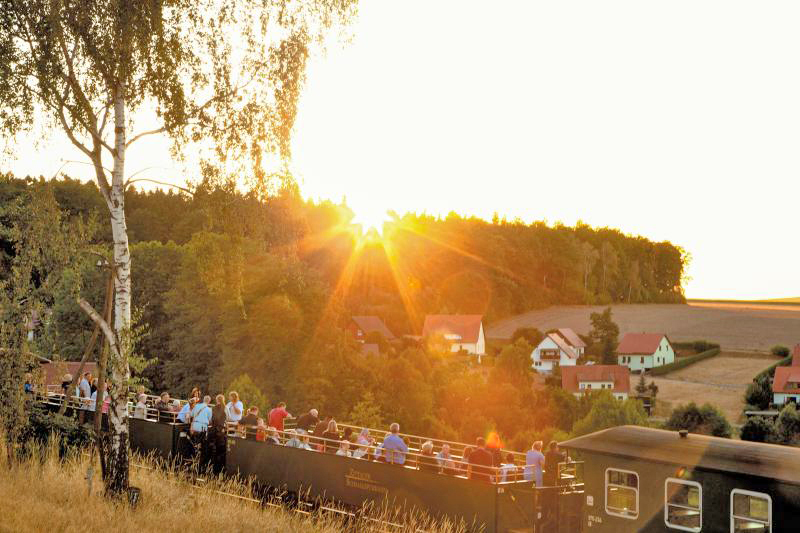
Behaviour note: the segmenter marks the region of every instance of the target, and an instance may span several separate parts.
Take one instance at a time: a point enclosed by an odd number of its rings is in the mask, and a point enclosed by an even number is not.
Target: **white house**
[[[630,384],[630,371],[627,367],[619,365],[581,365],[562,368],[562,388],[573,393],[577,398],[592,391],[603,390],[610,390],[615,398],[622,400],[628,399]]]
[[[532,365],[535,370],[541,373],[549,373],[553,371],[554,366],[572,366],[576,365],[579,356],[570,344],[557,333],[549,333],[534,349],[531,354]]]
[[[800,343],[794,347],[792,362],[791,366],[780,366],[776,368],[773,383],[773,403],[776,405],[784,405],[789,402],[794,402],[800,404]]]
[[[580,357],[584,355],[584,352],[587,345],[584,342],[571,328],[559,328],[557,331],[560,337],[566,341],[576,354]]]
[[[458,352],[463,350],[470,354],[481,355],[486,354],[485,336],[482,321],[482,315],[427,315],[424,323],[422,336],[427,337],[438,334],[450,343],[451,352]]]
[[[673,363],[675,359],[675,353],[667,336],[662,333],[629,333],[624,336],[617,349],[618,359],[618,364],[626,366],[632,371],[642,370]]]

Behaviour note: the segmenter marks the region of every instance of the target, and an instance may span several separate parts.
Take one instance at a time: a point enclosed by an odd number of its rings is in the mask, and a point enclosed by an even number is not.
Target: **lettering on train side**
[[[388,494],[388,489],[382,486],[372,479],[370,474],[367,472],[362,472],[351,468],[345,475],[345,486],[382,494]]]

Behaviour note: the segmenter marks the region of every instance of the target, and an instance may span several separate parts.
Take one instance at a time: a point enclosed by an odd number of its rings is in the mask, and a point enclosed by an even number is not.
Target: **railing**
[[[371,443],[353,442],[341,439],[331,439],[309,433],[289,429],[282,431],[270,427],[244,426],[234,423],[227,423],[227,433],[229,437],[260,441],[267,445],[279,445],[304,449],[313,453],[326,453],[356,460],[382,462],[413,470],[423,470],[465,479],[470,479],[497,484],[530,483],[524,480],[524,465],[510,464],[492,467],[471,464],[459,455],[441,456],[441,448],[438,453],[425,454],[409,446],[406,452],[385,449],[382,444],[376,444],[374,438]]]

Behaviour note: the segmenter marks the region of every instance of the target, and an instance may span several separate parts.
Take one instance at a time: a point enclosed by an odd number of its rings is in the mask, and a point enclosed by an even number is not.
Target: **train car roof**
[[[564,447],[576,450],[619,456],[690,467],[698,467],[713,470],[765,477],[793,484],[800,484],[800,448],[736,440],[690,433],[684,438],[677,432],[634,426],[619,426],[572,439],[560,444]]]

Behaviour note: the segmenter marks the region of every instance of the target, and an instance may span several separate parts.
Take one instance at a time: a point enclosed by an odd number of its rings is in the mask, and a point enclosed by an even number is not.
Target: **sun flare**
[[[365,235],[372,232],[373,230],[382,236],[384,231],[384,224],[390,221],[390,217],[388,210],[375,206],[361,206],[353,208],[354,216],[352,220],[352,224],[360,226],[363,234]]]

